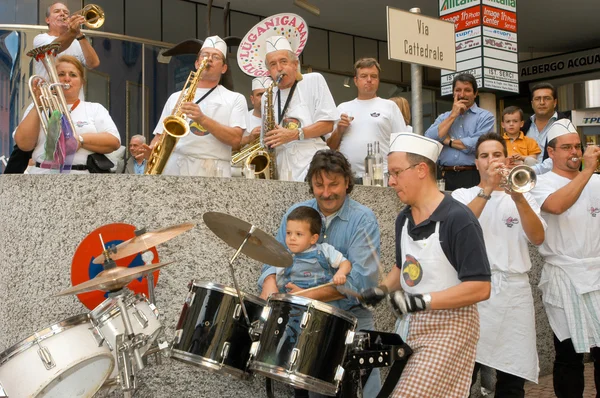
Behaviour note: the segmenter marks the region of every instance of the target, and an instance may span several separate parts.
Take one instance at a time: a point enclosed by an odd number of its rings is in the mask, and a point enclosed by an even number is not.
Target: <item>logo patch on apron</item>
[[[205,136],[209,134],[210,134],[204,127],[195,122],[191,122],[189,125],[190,131],[190,133],[192,133],[199,136]]]
[[[405,261],[402,266],[402,276],[405,282],[408,286],[413,287],[420,283],[422,279],[423,271],[421,266],[419,262],[411,255],[407,254]]]

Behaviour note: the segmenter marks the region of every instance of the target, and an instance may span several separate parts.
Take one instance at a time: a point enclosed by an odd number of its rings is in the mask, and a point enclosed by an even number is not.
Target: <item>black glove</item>
[[[396,291],[388,295],[388,301],[393,312],[394,312],[398,318],[407,313],[421,311],[429,309],[431,300],[431,296],[428,294],[410,294],[399,291]]]
[[[364,290],[361,294],[361,299],[360,297],[361,304],[368,306],[374,306],[381,302],[386,297],[388,293],[388,288],[384,285],[380,285],[380,286]]]

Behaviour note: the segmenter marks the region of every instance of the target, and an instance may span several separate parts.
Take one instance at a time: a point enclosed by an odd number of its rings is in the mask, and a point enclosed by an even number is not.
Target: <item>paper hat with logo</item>
[[[257,77],[252,80],[252,90],[265,89],[266,89],[271,85],[273,81],[270,77]]]
[[[242,40],[238,48],[237,57],[239,67],[245,73],[251,76],[270,76],[269,71],[265,64],[265,57],[268,52],[284,49],[290,50],[297,55],[301,54],[307,42],[308,36],[308,26],[304,20],[298,15],[290,13],[282,13],[266,18],[253,27],[245,36]],[[276,35],[281,38],[275,38]]]
[[[411,153],[423,156],[435,162],[436,162],[443,148],[443,145],[437,141],[414,133],[402,132],[404,133],[392,133],[390,139],[390,153],[395,152],[402,152]]]
[[[205,39],[201,49],[202,50],[206,48],[213,48],[219,50],[225,57],[227,53],[227,45],[224,40],[223,40],[218,36],[214,35],[216,36],[212,36]]]
[[[564,135],[574,133],[578,133],[574,125],[570,120],[565,118],[566,119],[561,119],[554,122],[551,126],[548,131],[547,140],[549,142],[558,137]]]

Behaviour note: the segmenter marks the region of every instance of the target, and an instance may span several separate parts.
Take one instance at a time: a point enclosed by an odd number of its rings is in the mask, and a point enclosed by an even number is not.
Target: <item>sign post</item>
[[[440,69],[455,70],[456,66],[455,41],[454,24],[421,15],[419,8],[413,8],[408,12],[387,6],[388,47],[388,59],[411,63],[411,105],[413,117],[413,131],[418,134],[423,135],[422,108],[422,65]]]

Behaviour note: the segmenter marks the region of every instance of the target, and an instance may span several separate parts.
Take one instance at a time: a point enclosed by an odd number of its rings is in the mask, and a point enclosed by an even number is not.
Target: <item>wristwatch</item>
[[[85,34],[83,34],[75,39],[78,41],[80,41],[86,38]]]
[[[448,146],[451,148],[452,148],[452,145],[454,140],[452,139],[450,139],[449,142]]]
[[[482,187],[477,195],[477,197],[485,198],[483,199],[489,200],[491,199],[491,195],[486,195],[483,188]]]
[[[298,140],[304,140],[304,132],[302,128],[301,127],[297,129],[298,131]]]
[[[84,137],[83,139],[82,135],[78,135],[79,143],[80,143],[80,147],[83,147],[84,143]]]

